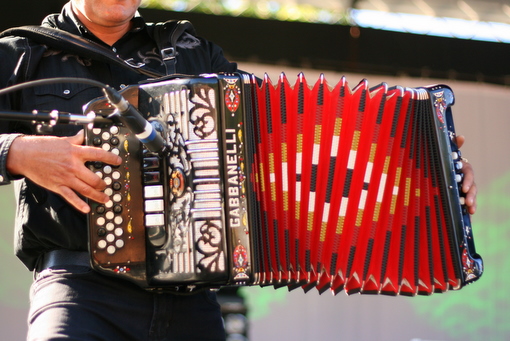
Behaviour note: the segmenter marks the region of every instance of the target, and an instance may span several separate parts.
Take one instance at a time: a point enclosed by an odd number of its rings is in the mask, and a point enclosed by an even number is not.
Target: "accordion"
[[[459,289],[482,276],[483,262],[475,249],[470,220],[459,189],[462,178],[460,152],[457,147],[451,109],[455,99],[452,90],[444,85],[416,88],[390,87],[384,83],[371,88],[365,79],[351,89],[344,77],[332,88],[322,76],[310,86],[302,73],[292,85],[283,73],[274,85],[268,77],[260,80],[251,75],[238,73],[164,79],[125,88],[121,93],[144,116],[166,143],[164,153],[151,152],[123,123],[112,119],[112,123],[86,127],[86,143],[119,154],[124,161],[119,167],[95,163],[88,166],[108,183],[105,192],[112,198],[106,205],[92,202],[88,220],[91,263],[97,271],[129,280],[149,290],[188,292],[202,288],[235,285],[257,285],[337,292],[415,296]],[[106,98],[98,98],[84,106],[84,114],[116,117]]]

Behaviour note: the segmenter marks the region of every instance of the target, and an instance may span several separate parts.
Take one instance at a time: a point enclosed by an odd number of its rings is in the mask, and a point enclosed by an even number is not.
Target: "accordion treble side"
[[[119,167],[97,164],[89,166],[108,183],[107,191],[112,200],[105,205],[92,202],[89,217],[89,246],[93,267],[100,272],[128,279],[147,289],[185,291],[229,285],[255,285],[324,290],[395,295],[424,295],[460,288],[482,276],[483,264],[475,249],[469,216],[462,202],[460,152],[455,143],[455,132],[451,110],[454,100],[452,89],[441,85],[423,88],[388,87],[385,83],[370,89],[365,80],[351,89],[344,78],[332,88],[323,77],[310,87],[302,74],[292,86],[283,74],[275,85],[266,77],[259,85],[253,75],[233,74],[170,79],[129,87],[122,94],[145,116],[168,145],[164,155],[152,153],[143,146],[132,132],[118,122],[87,129],[86,143],[116,152],[125,162]],[[106,116],[113,112],[104,98],[88,103],[84,111]]]

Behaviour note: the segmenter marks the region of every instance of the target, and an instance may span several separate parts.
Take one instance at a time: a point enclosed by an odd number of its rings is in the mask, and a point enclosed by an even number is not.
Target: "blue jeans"
[[[225,340],[225,334],[219,305],[216,300],[215,293],[206,290],[190,295],[159,294],[146,291],[127,281],[102,275],[84,266],[65,266],[58,269],[46,269],[37,274],[31,289],[31,305],[29,315],[29,327],[27,340],[98,340],[113,341],[130,340],[137,341],[146,340],[150,341],[191,340]]]

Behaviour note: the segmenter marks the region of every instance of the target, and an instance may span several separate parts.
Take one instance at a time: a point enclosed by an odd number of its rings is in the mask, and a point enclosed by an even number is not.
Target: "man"
[[[84,214],[90,210],[83,197],[104,203],[109,199],[102,191],[105,187],[104,181],[84,166],[86,161],[99,161],[117,166],[121,161],[118,156],[97,148],[82,146],[84,138],[78,127],[58,126],[53,129],[56,136],[33,136],[33,127],[20,122],[8,123],[4,120],[0,125],[2,134],[0,138],[2,185],[19,178],[19,210],[16,222],[16,254],[30,270],[36,270],[36,279],[32,288],[28,340],[44,340],[68,337],[78,340],[219,340],[225,339],[219,306],[213,292],[205,291],[192,295],[153,294],[126,282],[101,276],[90,270],[86,260],[87,236]],[[125,60],[133,58],[133,63],[143,63],[153,71],[165,74],[165,68],[156,54],[157,44],[151,35],[153,31],[136,13],[141,0],[71,0],[59,15],[50,15],[44,21],[44,25],[84,36],[113,50]],[[64,53],[20,37],[7,37],[0,41],[0,57],[2,61],[0,88],[29,80],[63,76],[82,77],[97,80],[119,89],[124,85],[135,84],[148,77],[115,65],[111,65]],[[78,114],[83,105],[92,99],[102,96],[101,90],[78,84],[58,84],[28,89],[0,98],[0,108],[22,111],[55,109]],[[191,74],[236,71],[236,65],[227,61],[218,47],[204,40],[190,37],[197,46],[192,49],[178,48],[177,72]],[[70,255],[57,251],[61,249],[75,251]]]
[[[192,295],[153,294],[125,281],[103,276],[91,270],[88,264],[85,214],[90,210],[83,197],[105,203],[109,198],[102,192],[106,183],[83,165],[88,161],[99,161],[117,166],[121,161],[117,156],[101,149],[83,146],[83,133],[77,127],[57,126],[54,130],[55,136],[34,136],[33,126],[17,122],[0,122],[0,184],[6,184],[17,178],[19,208],[16,223],[16,254],[30,270],[35,270],[35,281],[31,287],[28,340],[52,340],[68,338],[78,340],[220,340],[225,338],[218,305],[212,292],[205,291]],[[61,15],[50,15],[44,21],[44,25],[83,36],[109,48],[125,60],[132,59],[134,63],[142,63],[154,71],[165,73],[152,30],[136,12],[141,0],[72,0],[64,6]],[[63,76],[82,77],[100,81],[118,89],[126,85],[138,83],[148,77],[134,72],[128,72],[116,65],[101,62],[62,52],[21,37],[7,37],[0,40],[0,88],[29,80]],[[27,89],[0,98],[0,108],[23,111],[56,109],[74,113],[80,112],[83,104],[102,95],[99,89],[80,84],[56,84]],[[191,74],[235,71],[238,67],[224,58],[220,49],[208,41],[188,36],[195,43],[178,48],[176,72]],[[470,212],[474,213],[476,206],[476,191],[471,166],[467,163],[464,168],[464,187]]]

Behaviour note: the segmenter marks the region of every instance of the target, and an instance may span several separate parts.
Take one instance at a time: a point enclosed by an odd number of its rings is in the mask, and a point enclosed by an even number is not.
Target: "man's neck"
[[[110,46],[114,44],[121,38],[131,29],[132,25],[131,20],[119,23],[112,24],[104,23],[97,23],[90,20],[84,15],[80,11],[73,9],[74,14],[87,29],[99,39]]]

